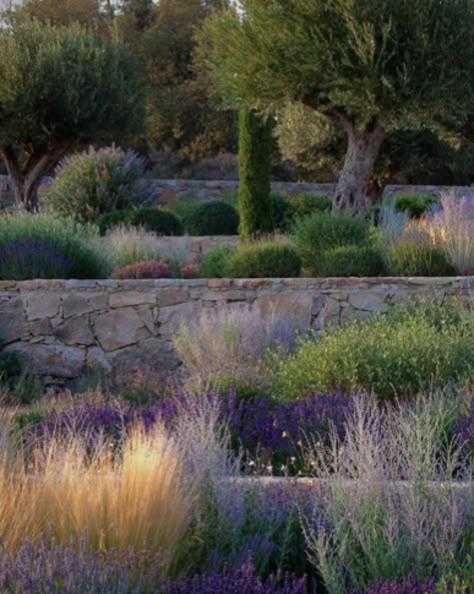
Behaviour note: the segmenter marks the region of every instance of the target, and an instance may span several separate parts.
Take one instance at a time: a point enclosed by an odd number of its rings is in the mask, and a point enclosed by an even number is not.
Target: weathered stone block
[[[80,376],[84,369],[85,361],[85,350],[78,348],[53,344],[33,344],[21,342],[9,346],[6,350],[17,353],[18,357],[41,375],[69,379],[76,378]]]
[[[370,292],[366,292],[362,291],[362,292],[351,293],[348,300],[350,305],[356,309],[374,312],[384,313],[388,311],[388,305],[385,300],[383,295]]]
[[[151,305],[156,304],[156,294],[152,289],[147,291],[131,291],[115,292],[110,295],[109,302],[111,308],[117,308],[142,305]]]
[[[142,338],[149,334],[145,327],[142,319],[134,309],[127,308],[113,311],[100,315],[96,319],[94,323],[94,330],[100,345],[105,351],[113,351],[117,349],[137,343]]]
[[[160,333],[169,335],[175,333],[179,328],[181,324],[187,324],[194,320],[200,308],[199,304],[192,302],[180,304],[172,306],[161,307],[159,311]]]
[[[63,317],[66,318],[83,315],[93,311],[107,309],[108,307],[108,295],[105,293],[92,293],[74,294],[68,295],[63,301],[62,307],[63,311]]]
[[[175,353],[172,343],[164,338],[149,338],[141,341],[136,345],[119,350],[107,355],[107,359],[114,368],[121,366],[133,368],[141,366],[150,367],[158,371],[167,372],[172,371],[178,367],[180,363]]]
[[[157,293],[158,299],[158,306],[164,307],[179,304],[185,302],[189,299],[189,290],[186,288],[176,288],[172,287],[162,289]]]
[[[300,293],[294,292],[260,296],[254,301],[254,306],[261,315],[274,315],[278,317],[292,320],[296,327],[301,330],[309,330],[312,316],[313,302],[313,298],[311,294],[307,293]]]
[[[50,292],[44,291],[32,292],[27,293],[27,315],[29,321],[46,318],[52,318],[58,315],[62,294],[54,291]]]
[[[26,321],[23,302],[21,298],[16,298],[4,301],[0,301],[0,338],[6,342],[11,342],[27,336],[29,329]]]
[[[89,324],[89,319],[86,315],[82,317],[76,318],[67,321],[56,328],[53,334],[64,343],[68,345],[91,345],[96,342]]]

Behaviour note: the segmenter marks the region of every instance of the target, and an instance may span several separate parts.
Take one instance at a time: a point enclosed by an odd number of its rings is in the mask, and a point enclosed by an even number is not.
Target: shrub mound
[[[365,245],[368,240],[368,223],[362,219],[344,214],[334,214],[323,212],[316,212],[310,216],[300,219],[295,226],[295,239],[298,252],[302,258],[303,266],[314,273],[315,268],[319,257],[323,251],[347,245]]]
[[[86,151],[68,157],[58,166],[53,184],[45,196],[45,204],[61,215],[73,216],[84,222],[94,222],[100,214],[111,211],[127,209],[144,204],[155,204],[158,194],[151,181],[145,178],[145,160],[132,150],[125,151],[118,147],[114,146],[95,150],[92,146]]]
[[[291,398],[319,391],[331,391],[361,389],[372,391],[381,399],[397,397],[409,397],[424,390],[441,388],[451,382],[463,383],[471,377],[474,370],[474,329],[470,312],[459,309],[459,304],[448,305],[436,302],[420,303],[396,306],[385,316],[375,314],[365,321],[352,321],[341,327],[330,329],[317,338],[302,338],[296,353],[276,361],[274,388],[276,394],[284,394]]]
[[[323,251],[313,264],[313,270],[316,276],[323,277],[378,276],[384,273],[384,263],[382,257],[378,251],[374,248],[350,245],[338,247]]]
[[[179,236],[183,234],[183,229],[180,221],[173,213],[156,208],[141,208],[131,212],[129,219],[131,225],[143,227],[146,231],[155,233],[158,235],[175,236]]]
[[[190,235],[195,236],[220,235],[234,235],[238,234],[239,218],[237,211],[230,205],[224,202],[218,201],[212,201],[204,204],[200,206],[186,219],[185,224],[186,229]]]
[[[301,270],[301,260],[296,251],[291,245],[282,243],[272,242],[265,242],[246,246],[240,248],[230,255],[224,268],[226,276],[238,278],[264,278],[275,277],[279,278],[292,277],[299,277]]]
[[[222,278],[226,276],[228,262],[231,256],[236,252],[236,248],[229,245],[221,245],[208,252],[202,259],[199,265],[199,276],[206,278]]]
[[[395,196],[394,201],[396,208],[399,212],[407,212],[411,218],[420,218],[431,206],[439,203],[439,199],[437,196],[421,194],[408,194],[404,195]]]
[[[91,279],[106,278],[108,274],[108,263],[94,243],[98,238],[94,229],[79,224],[70,219],[60,219],[41,214],[20,214],[0,218],[0,279],[6,280],[51,279]]]
[[[172,271],[170,265],[160,260],[141,260],[114,270],[111,274],[111,278],[124,280],[129,279],[153,279],[172,278]]]

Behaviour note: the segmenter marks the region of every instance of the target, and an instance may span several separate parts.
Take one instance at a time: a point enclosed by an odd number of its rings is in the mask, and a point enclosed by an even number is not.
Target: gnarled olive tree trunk
[[[347,150],[342,171],[337,186],[333,204],[333,211],[349,210],[357,214],[365,213],[369,204],[370,186],[375,162],[386,135],[384,128],[376,123],[372,123],[364,128],[359,128],[352,122],[346,120],[341,122],[347,134],[348,140]]]
[[[18,209],[30,212],[37,212],[39,207],[38,200],[38,190],[42,179],[58,162],[66,153],[71,145],[65,142],[56,144],[52,146],[37,146],[33,147],[29,150],[25,150],[27,157],[24,165],[20,164],[19,158],[12,145],[0,146],[0,158],[3,160],[9,176]]]

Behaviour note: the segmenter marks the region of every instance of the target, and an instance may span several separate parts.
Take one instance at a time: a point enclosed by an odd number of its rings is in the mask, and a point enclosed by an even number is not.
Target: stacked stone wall
[[[313,279],[219,279],[116,281],[28,281],[20,282],[0,281],[0,336],[7,344],[6,349],[15,352],[49,383],[64,383],[79,377],[89,369],[145,366],[166,372],[173,372],[181,366],[171,342],[180,325],[188,323],[196,317],[202,309],[222,306],[230,308],[255,308],[264,316],[270,312],[291,319],[302,330],[319,330],[352,318],[363,319],[375,312],[385,313],[392,304],[406,299],[423,296],[471,298],[471,289],[474,285],[474,277],[451,278]]]

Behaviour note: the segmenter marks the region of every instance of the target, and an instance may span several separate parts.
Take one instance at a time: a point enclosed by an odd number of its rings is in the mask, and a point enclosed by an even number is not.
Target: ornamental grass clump
[[[159,240],[155,234],[148,232],[143,228],[137,227],[118,226],[108,232],[102,246],[109,254],[110,259],[114,264],[114,268],[121,268],[139,261],[150,260],[159,260],[161,257]]]
[[[279,317],[270,310],[265,316],[258,309],[221,307],[214,309],[202,309],[193,320],[181,325],[172,340],[188,374],[190,385],[203,387],[209,384],[220,388],[233,386],[244,391],[248,389],[252,392],[261,390],[264,381],[263,373],[266,363],[266,352],[271,349],[280,349],[285,353],[293,347],[296,327],[291,321]]]
[[[286,356],[272,355],[273,364],[272,371],[273,394],[280,398],[295,398],[316,392],[332,392],[341,390],[348,393],[355,389],[363,389],[373,393],[378,399],[409,398],[426,389],[441,388],[451,382],[462,384],[470,379],[474,370],[474,328],[471,309],[456,303],[424,302],[420,301],[404,305],[396,305],[385,315],[376,313],[366,320],[353,320],[339,327],[329,328],[317,336],[301,338],[295,352]]]
[[[460,197],[451,194],[444,194],[441,199],[441,207],[435,214],[430,227],[434,235],[439,238],[448,260],[460,275],[469,275],[474,274],[474,193]]]
[[[97,246],[98,234],[93,227],[81,225],[70,219],[62,219],[43,214],[33,215],[25,213],[0,217],[0,280],[25,280],[38,278],[49,279],[94,279],[107,277],[110,267],[110,261]]]
[[[328,594],[342,594],[354,589],[364,592],[375,580],[401,580],[411,575],[419,582],[433,577],[440,578],[464,564],[468,559],[473,531],[474,492],[472,488],[472,468],[460,444],[446,433],[446,427],[454,413],[452,400],[435,398],[420,398],[414,406],[398,405],[381,410],[371,398],[363,397],[355,401],[354,414],[347,418],[343,439],[334,433],[330,447],[324,449],[315,443],[308,448],[308,462],[314,469],[315,475],[324,480],[324,488],[312,487],[314,511],[303,513],[303,526],[309,559],[320,574]]]

